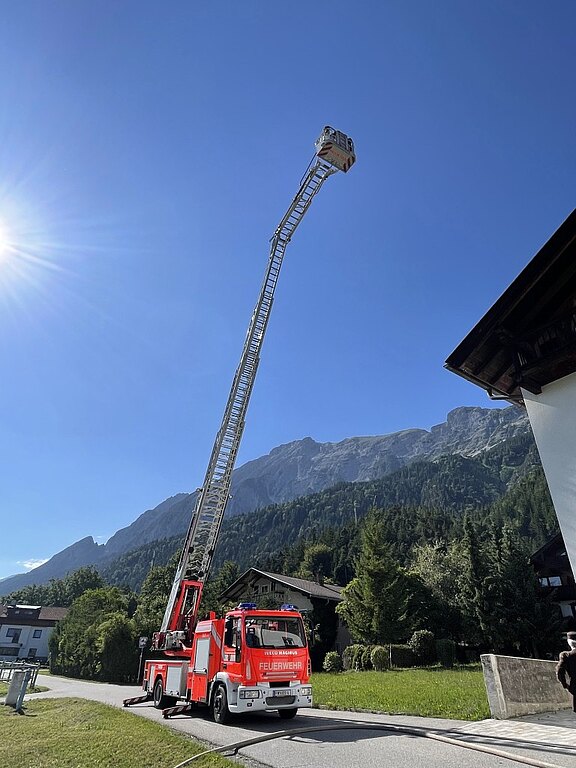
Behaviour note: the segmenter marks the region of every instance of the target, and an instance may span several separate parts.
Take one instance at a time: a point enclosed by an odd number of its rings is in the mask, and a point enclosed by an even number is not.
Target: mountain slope
[[[515,407],[496,409],[461,407],[450,412],[445,423],[435,426],[431,430],[411,429],[383,436],[355,437],[336,443],[317,443],[309,437],[274,448],[269,454],[240,466],[233,474],[232,497],[227,510],[228,518],[318,492],[342,482],[365,482],[387,476],[418,460],[430,461],[447,454],[472,458],[495,446],[522,438],[533,442],[525,412]],[[170,498],[139,516],[132,524],[116,532],[105,545],[98,546],[88,537],[57,554],[42,566],[27,573],[5,579],[1,584],[4,594],[28,584],[45,583],[51,578],[60,577],[81,565],[108,564],[123,554],[154,541],[182,535],[187,529],[195,502],[195,494],[182,493]],[[505,481],[513,480],[515,469]]]
[[[242,569],[253,566],[290,573],[297,569],[303,550],[302,542],[339,540],[340,533],[346,538],[345,527],[356,530],[357,524],[373,505],[385,511],[386,536],[396,557],[406,563],[413,545],[438,538],[447,539],[461,536],[463,515],[468,512],[478,519],[498,521],[513,520],[519,522],[521,534],[537,548],[558,526],[543,474],[536,457],[531,454],[531,441],[527,435],[515,438],[473,458],[445,456],[433,462],[418,461],[384,478],[360,483],[342,483],[320,492],[225,520],[215,554],[214,565],[215,572],[227,560],[233,560]],[[138,589],[152,560],[157,564],[164,564],[182,543],[181,536],[151,543],[122,556],[102,572],[108,582]],[[518,479],[512,485],[505,482],[513,473]],[[344,568],[341,573],[345,584],[345,574],[349,569]]]

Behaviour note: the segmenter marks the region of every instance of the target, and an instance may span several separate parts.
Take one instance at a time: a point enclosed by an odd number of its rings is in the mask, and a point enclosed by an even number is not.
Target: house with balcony
[[[16,661],[20,660],[37,661],[41,663],[47,663],[49,654],[48,645],[49,637],[57,623],[65,617],[68,612],[67,608],[10,604],[0,606],[0,661]]]
[[[341,652],[351,641],[349,631],[336,612],[336,606],[342,599],[342,587],[320,581],[308,580],[265,571],[255,568],[250,568],[228,587],[220,597],[234,605],[245,601],[257,603],[258,608],[278,608],[283,604],[292,604],[306,617],[310,626],[314,627],[315,639],[310,650],[313,668],[320,669],[325,653],[330,650]]]
[[[549,597],[550,601],[558,606],[564,621],[564,628],[568,631],[576,631],[576,584],[569,560],[562,533],[558,533],[531,556],[531,562],[537,575],[542,592]]]

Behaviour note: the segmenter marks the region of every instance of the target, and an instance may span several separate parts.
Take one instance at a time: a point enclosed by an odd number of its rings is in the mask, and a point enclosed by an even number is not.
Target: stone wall
[[[557,681],[555,673],[556,662],[487,654],[481,656],[482,665],[490,709],[492,717],[498,719],[505,719],[543,712],[558,711],[572,706],[571,696]]]

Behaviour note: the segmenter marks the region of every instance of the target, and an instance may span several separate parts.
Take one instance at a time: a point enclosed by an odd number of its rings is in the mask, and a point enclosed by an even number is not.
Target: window
[[[17,656],[18,654],[19,649],[17,647],[11,646],[13,647],[0,647],[0,657],[13,656]]]
[[[269,586],[267,585],[261,585],[261,586],[260,590],[261,594],[267,593],[269,589]]]
[[[38,629],[33,631],[33,638],[40,638],[42,635],[42,630]]]
[[[35,658],[37,653],[37,648],[30,648],[28,652],[28,658]]]
[[[17,628],[9,628],[6,634],[8,638],[11,638],[11,642],[14,643],[19,643],[21,633],[21,629]]]
[[[194,665],[194,672],[197,673],[207,674],[209,662],[210,638],[199,638],[196,642],[196,647]]]
[[[246,643],[251,647],[277,648],[296,647],[306,647],[306,640],[304,630],[300,619],[284,617],[248,617],[246,621]]]
[[[549,576],[539,578],[540,586],[545,587],[549,586],[552,587],[558,587],[562,586],[562,578],[559,576]]]

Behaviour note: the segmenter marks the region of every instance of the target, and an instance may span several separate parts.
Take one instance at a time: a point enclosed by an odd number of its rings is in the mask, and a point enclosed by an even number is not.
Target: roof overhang
[[[521,388],[538,395],[544,386],[576,371],[576,210],[574,210],[492,307],[446,360],[446,368],[485,389],[493,399],[503,399],[523,405]]]

